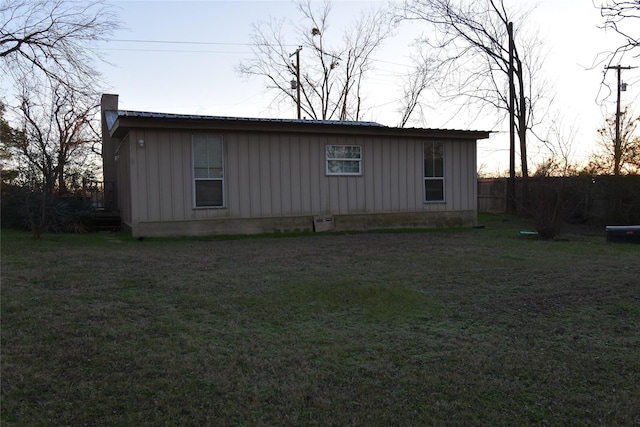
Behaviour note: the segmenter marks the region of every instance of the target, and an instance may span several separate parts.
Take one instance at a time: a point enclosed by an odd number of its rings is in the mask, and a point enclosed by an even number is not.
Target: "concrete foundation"
[[[307,216],[251,218],[224,218],[211,220],[189,221],[154,222],[142,222],[133,225],[130,229],[133,237],[165,237],[252,234],[306,232],[314,231],[314,215]],[[477,219],[477,211],[457,211],[455,212],[431,212],[372,214],[333,215],[332,229],[336,231],[364,231],[376,229],[427,228],[463,227],[476,225]]]

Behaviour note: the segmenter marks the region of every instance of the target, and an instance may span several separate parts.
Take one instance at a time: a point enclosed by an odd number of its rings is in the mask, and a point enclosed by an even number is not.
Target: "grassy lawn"
[[[2,426],[48,425],[398,425],[640,425],[640,245],[607,243],[604,234],[567,234],[565,241],[543,241],[518,237],[523,224],[485,216],[486,229],[223,239],[147,239],[141,242],[119,234],[49,235],[38,241],[21,232],[1,231],[1,372]]]

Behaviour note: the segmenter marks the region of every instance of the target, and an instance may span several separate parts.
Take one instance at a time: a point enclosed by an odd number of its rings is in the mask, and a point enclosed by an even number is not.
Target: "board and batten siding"
[[[114,161],[116,166],[117,184],[117,188],[116,189],[118,197],[117,204],[119,208],[120,216],[123,223],[129,227],[131,227],[132,217],[131,180],[131,165],[130,142],[129,144],[130,135],[126,135],[123,139],[119,146],[119,150],[116,157],[119,159]]]
[[[331,214],[338,215],[371,213],[440,212],[464,210],[475,211],[477,194],[476,181],[476,141],[447,139],[440,141],[445,143],[445,203],[425,203],[423,185],[423,143],[432,141],[413,137],[403,137],[280,133],[272,132],[255,133],[232,131],[218,132],[214,130],[197,132],[176,130],[132,129],[126,141],[129,157],[129,170],[120,169],[121,197],[129,199],[120,206],[129,212],[127,221],[142,222],[188,221],[221,218],[253,218]],[[192,164],[192,134],[222,135],[224,160],[224,208],[194,208]],[[330,176],[326,174],[325,147],[329,144],[362,146],[362,174],[358,176]],[[126,195],[126,180],[130,180],[131,193]],[[137,145],[142,138],[144,147]]]

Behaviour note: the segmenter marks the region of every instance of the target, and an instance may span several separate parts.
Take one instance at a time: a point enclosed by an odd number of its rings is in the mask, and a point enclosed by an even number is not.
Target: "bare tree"
[[[311,0],[298,0],[296,6],[303,19],[293,28],[298,38],[292,42],[286,41],[281,31],[284,21],[273,18],[254,24],[252,38],[254,57],[238,66],[239,73],[244,76],[259,76],[267,81],[267,89],[275,93],[275,102],[298,102],[297,91],[293,89],[298,65],[300,76],[300,107],[304,114],[313,119],[359,120],[362,112],[362,95],[366,74],[371,68],[371,55],[392,32],[392,20],[388,19],[382,11],[372,11],[361,14],[340,36],[330,28],[331,2],[324,1],[316,10]],[[299,46],[300,64],[293,63],[294,46]]]
[[[640,136],[637,131],[640,124],[640,116],[634,115],[632,111],[627,107],[620,113],[620,136],[617,144],[616,136],[616,121],[615,117],[611,117],[605,120],[605,125],[598,131],[597,150],[592,156],[591,160],[587,169],[592,173],[597,174],[611,174],[615,175],[628,174],[640,174]]]
[[[398,127],[405,127],[412,117],[417,109],[419,113],[420,121],[424,123],[425,119],[424,113],[421,102],[421,96],[426,89],[434,84],[437,78],[433,73],[438,69],[432,65],[432,59],[425,55],[421,52],[419,56],[413,59],[414,65],[413,70],[411,70],[404,80],[398,111],[401,117]]]
[[[577,130],[574,124],[568,126],[564,123],[560,112],[556,112],[549,128],[547,132],[547,136],[541,141],[548,152],[546,157],[540,162],[536,166],[535,176],[570,176],[577,174],[578,166],[575,162],[575,139],[577,134]]]
[[[57,195],[66,195],[71,189],[79,187],[81,178],[91,175],[96,163],[97,155],[90,149],[100,138],[96,121],[98,107],[91,98],[83,96],[63,85],[54,86],[51,92],[40,90],[24,81],[19,106],[22,122],[23,138],[12,141],[9,147],[17,164],[23,166],[33,183],[38,183],[43,194],[48,198]]]
[[[604,20],[602,28],[606,30],[611,29],[623,37],[623,41],[620,45],[610,56],[610,62],[620,59],[625,53],[635,51],[640,48],[640,0],[606,0],[595,7],[600,9],[601,15]],[[640,53],[635,53],[635,57],[640,56]]]
[[[447,100],[462,97],[467,100],[468,105],[478,107],[477,114],[481,114],[484,109],[489,108],[500,113],[498,118],[499,122],[505,119],[510,106],[509,89],[510,64],[509,33],[509,24],[513,23],[516,30],[516,42],[513,48],[515,83],[515,125],[520,143],[522,175],[526,177],[528,172],[526,149],[527,132],[537,123],[533,107],[545,100],[542,84],[536,84],[544,57],[540,50],[541,44],[535,35],[527,37],[522,28],[527,14],[512,15],[501,0],[459,0],[405,0],[401,8],[401,18],[411,20],[417,20],[430,24],[430,31],[422,41],[438,55],[437,62],[442,81],[448,82],[448,86],[442,86],[440,95]]]
[[[94,42],[106,39],[119,25],[111,8],[107,7],[103,0],[87,1],[59,0],[1,0],[0,5],[0,71],[18,81],[25,75],[41,75],[58,85],[63,85],[74,90],[88,91],[98,76],[94,66],[95,54]]]
[[[16,109],[20,119],[19,125],[13,127],[3,120],[0,137],[0,150],[4,155],[2,161],[3,181],[10,181],[13,197],[8,198],[13,201],[4,205],[12,205],[21,222],[26,224],[36,237],[40,237],[41,233],[50,229],[73,231],[85,229],[78,218],[90,207],[84,205],[81,198],[61,199],[60,196],[82,195],[87,185],[95,181],[99,163],[99,155],[91,149],[100,141],[97,119],[98,107],[95,103],[95,97],[89,97],[62,84],[52,87],[40,85],[40,80],[22,79],[19,97],[19,105]]]

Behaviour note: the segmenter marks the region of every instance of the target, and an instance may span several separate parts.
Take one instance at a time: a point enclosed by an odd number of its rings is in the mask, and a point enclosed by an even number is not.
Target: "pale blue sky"
[[[121,109],[165,112],[254,117],[295,117],[295,105],[278,110],[269,107],[272,95],[264,91],[264,82],[257,79],[244,81],[235,70],[240,61],[251,57],[249,36],[252,23],[270,16],[292,20],[298,17],[295,7],[290,1],[159,1],[109,0],[119,14],[125,28],[113,35],[113,41],[101,46],[101,51],[111,64],[100,65],[111,93],[119,93]],[[592,150],[596,131],[603,123],[605,111],[597,103],[604,63],[589,71],[599,52],[615,48],[618,38],[597,28],[600,21],[599,13],[588,0],[542,0],[531,17],[531,29],[538,28],[549,52],[545,65],[546,78],[554,84],[549,93],[556,96],[554,117],[561,116],[566,127],[574,126],[578,129],[573,149],[576,161],[583,161]],[[397,102],[402,75],[406,72],[412,50],[409,45],[419,27],[402,27],[394,38],[386,42],[382,50],[374,56],[377,73],[371,76],[371,86],[366,99],[368,109],[363,119],[394,126],[398,124]],[[435,100],[425,108],[427,127],[438,127],[503,131],[490,121],[460,116],[451,118],[451,112],[442,112]],[[478,164],[486,173],[508,170],[508,143],[503,132],[479,145]],[[333,26],[338,30],[362,8],[371,7],[376,1],[334,1]],[[623,102],[637,102],[640,95],[640,73],[637,69],[623,72],[623,80],[629,83],[628,91],[623,94]],[[507,5],[528,7],[532,2],[524,0],[504,0]],[[615,95],[606,106],[608,115],[615,111]],[[212,44],[176,43],[150,43],[153,41],[199,42]],[[611,73],[607,77],[608,84],[615,88],[615,75]],[[538,151],[532,141],[529,153],[535,155]],[[629,65],[639,66],[638,59],[630,59]],[[292,53],[296,44],[295,36],[291,36]],[[304,65],[304,50],[300,61]]]

